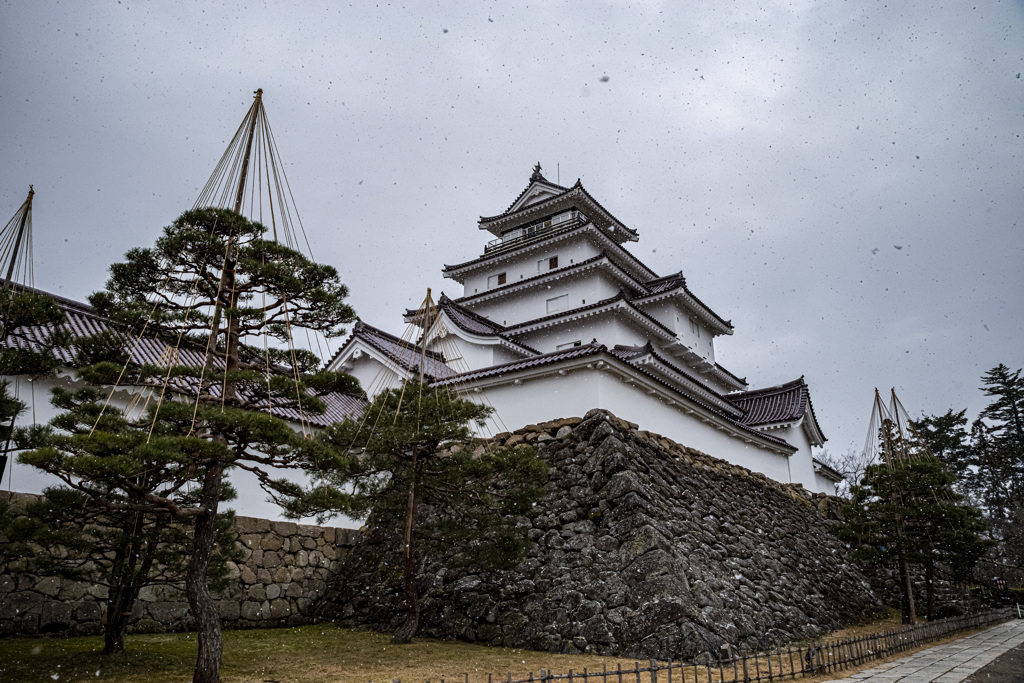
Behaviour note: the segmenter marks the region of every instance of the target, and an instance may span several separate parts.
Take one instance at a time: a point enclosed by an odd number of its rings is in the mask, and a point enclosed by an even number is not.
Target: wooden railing
[[[634,667],[623,669],[621,663],[612,669],[572,671],[556,674],[544,669],[536,676],[531,672],[528,677],[513,679],[510,672],[506,677],[487,674],[486,683],[545,683],[557,681],[571,683],[693,683],[747,683],[779,681],[823,674],[858,666],[963,632],[1002,623],[1018,617],[1012,608],[984,612],[913,626],[898,627],[884,632],[812,644],[806,647],[781,649],[726,659],[713,664],[650,661],[645,667],[636,662]],[[440,679],[440,683],[471,683],[467,672],[461,682]],[[482,677],[475,677],[473,681],[483,681]],[[402,683],[398,678],[392,683]]]

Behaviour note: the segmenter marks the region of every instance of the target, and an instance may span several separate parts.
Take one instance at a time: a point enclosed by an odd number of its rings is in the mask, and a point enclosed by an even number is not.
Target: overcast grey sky
[[[978,377],[998,363],[1023,366],[1024,288],[1024,1],[775,2],[301,3],[143,3],[130,0],[58,3],[35,0],[0,3],[0,218],[11,217],[34,182],[35,284],[77,300],[102,287],[108,266],[132,246],[151,244],[163,226],[192,205],[259,87],[316,258],[339,267],[360,316],[370,323],[401,334],[401,310],[419,303],[427,286],[458,296],[459,286],[439,276],[443,265],[477,257],[489,234],[477,232],[476,218],[503,211],[527,183],[533,164],[540,161],[548,178],[569,185],[578,178],[604,206],[641,235],[633,251],[660,275],[683,270],[693,291],[736,327],[736,334],[718,341],[718,361],[759,388],[805,375],[831,451],[862,447],[874,388],[895,386],[912,415],[983,406]]]

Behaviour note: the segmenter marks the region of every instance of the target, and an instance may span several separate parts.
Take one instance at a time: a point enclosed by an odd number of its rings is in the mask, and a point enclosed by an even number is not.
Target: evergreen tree
[[[149,434],[153,412],[133,421],[116,408],[105,406],[106,393],[87,388],[74,392],[56,388],[52,403],[62,411],[47,428],[33,428],[20,435],[24,444],[36,447],[20,459],[61,479],[66,485],[47,487],[42,498],[17,514],[7,514],[0,522],[8,542],[0,551],[7,560],[18,559],[23,570],[106,586],[103,654],[112,655],[124,652],[124,637],[133,607],[143,586],[181,584],[192,543],[187,527],[169,516],[146,508],[147,497],[172,499],[179,507],[193,504],[192,478],[181,462],[173,463],[146,455],[163,443],[168,434]],[[217,543],[209,574],[212,581],[222,586],[227,576],[227,561],[241,559],[232,528],[232,512],[221,513],[217,522]],[[131,488],[118,488],[110,472],[130,473]],[[231,500],[235,493],[225,485],[221,500]],[[53,457],[73,453],[76,457]],[[148,464],[142,471],[136,465]]]
[[[95,309],[129,331],[130,338],[156,338],[167,344],[159,363],[132,365],[121,380],[160,388],[147,414],[153,436],[115,458],[97,458],[78,442],[41,448],[23,457],[47,471],[69,471],[78,462],[83,466],[64,480],[112,512],[146,512],[189,524],[194,545],[185,572],[186,593],[199,636],[194,682],[209,683],[219,680],[222,645],[219,616],[207,581],[216,545],[219,507],[230,468],[251,472],[273,499],[282,502],[302,494],[299,484],[274,476],[274,469],[316,469],[321,448],[274,414],[286,410],[314,413],[324,409],[313,393],[358,388],[351,378],[315,371],[319,361],[313,353],[293,347],[293,330],[311,329],[329,338],[339,336],[354,314],[344,300],[348,293],[333,268],[310,261],[297,252],[264,238],[266,228],[232,211],[212,208],[188,211],[167,227],[153,248],[129,250],[125,262],[113,265],[106,290],[89,298]],[[136,480],[155,467],[175,473],[175,482],[160,493],[146,491],[140,500],[131,496],[145,490]],[[81,375],[93,383],[116,383],[124,368],[108,360],[81,370]],[[191,482],[197,486],[183,501],[176,496]],[[132,359],[138,361],[143,348],[131,346]],[[188,400],[169,400],[173,392]],[[287,373],[277,372],[280,363],[289,369]]]
[[[971,447],[977,488],[980,492],[981,502],[994,536],[1001,543],[997,555],[1001,561],[1019,567],[1024,566],[1024,530],[1021,525],[1024,515],[1024,381],[1020,369],[1011,372],[1007,366],[1000,364],[983,375],[983,392],[993,400],[980,414],[972,429]]]
[[[886,445],[889,461],[869,466],[861,482],[853,488],[851,501],[844,507],[844,522],[836,528],[838,536],[853,547],[855,557],[876,565],[891,564],[899,568],[905,623],[913,623],[915,618],[912,582],[912,567],[919,566],[925,571],[927,608],[929,619],[934,615],[934,578],[936,563],[948,565],[963,576],[974,566],[990,545],[980,535],[984,528],[979,511],[962,503],[962,498],[952,487],[955,478],[938,458],[931,455],[923,445],[900,437],[887,419],[882,426],[882,440]]]
[[[924,416],[913,423],[916,432],[926,444],[930,452],[942,461],[959,480],[966,475],[971,464],[971,453],[967,425],[966,410],[955,412],[951,409],[942,415]]]
[[[346,420],[327,429],[322,440],[331,447],[336,455],[323,486],[313,489],[305,502],[307,509],[342,509],[349,515],[363,519],[371,513],[375,524],[401,529],[403,586],[407,619],[393,636],[394,643],[408,643],[418,630],[419,610],[415,574],[419,549],[462,547],[464,561],[493,567],[515,562],[527,549],[527,539],[515,525],[515,516],[524,514],[542,494],[548,467],[528,445],[486,448],[472,439],[471,424],[482,426],[492,409],[413,382],[402,388],[380,393],[369,407],[363,420]]]
[[[68,332],[63,326],[65,319],[63,312],[51,297],[36,292],[4,288],[0,290],[0,375],[36,378],[53,374],[62,363],[55,350],[66,347],[69,342]],[[3,379],[0,383],[0,442],[4,450],[0,453],[0,481],[8,464],[16,418],[25,410],[26,404],[10,393],[10,381]]]

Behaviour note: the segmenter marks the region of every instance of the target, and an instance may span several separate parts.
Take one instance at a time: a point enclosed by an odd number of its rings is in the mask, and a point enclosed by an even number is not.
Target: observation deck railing
[[[486,254],[496,250],[514,246],[539,236],[583,224],[588,221],[588,217],[578,211],[570,211],[541,222],[511,231],[510,233],[520,233],[510,237],[501,237],[486,243],[484,253]]]

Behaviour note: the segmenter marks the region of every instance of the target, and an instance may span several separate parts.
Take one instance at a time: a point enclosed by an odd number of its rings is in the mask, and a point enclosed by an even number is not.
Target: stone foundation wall
[[[230,577],[237,581],[218,594],[220,614],[225,628],[247,628],[297,625],[308,622],[311,605],[320,598],[345,557],[358,540],[360,532],[350,529],[315,526],[237,516],[235,526],[243,552],[243,562],[229,563]],[[107,592],[105,587],[63,579],[10,572],[4,566],[0,571],[0,635],[60,632],[79,634],[99,634],[102,630]],[[182,586],[156,585],[143,588],[134,608],[128,632],[160,632],[192,629],[193,625]],[[29,494],[13,494],[12,506],[18,506],[30,498]]]
[[[519,523],[534,544],[522,562],[504,571],[482,573],[458,568],[453,556],[424,558],[418,572],[421,634],[563,653],[592,652],[648,659],[713,657],[728,643],[742,652],[760,650],[799,638],[811,638],[881,607],[865,577],[828,529],[836,506],[827,497],[783,484],[642,430],[603,411],[592,411],[585,416],[536,425],[494,438],[501,444],[531,443],[550,468],[546,496]],[[323,616],[394,631],[404,620],[400,574],[401,537],[394,528],[381,522],[347,558],[340,577],[328,590],[321,610]]]

